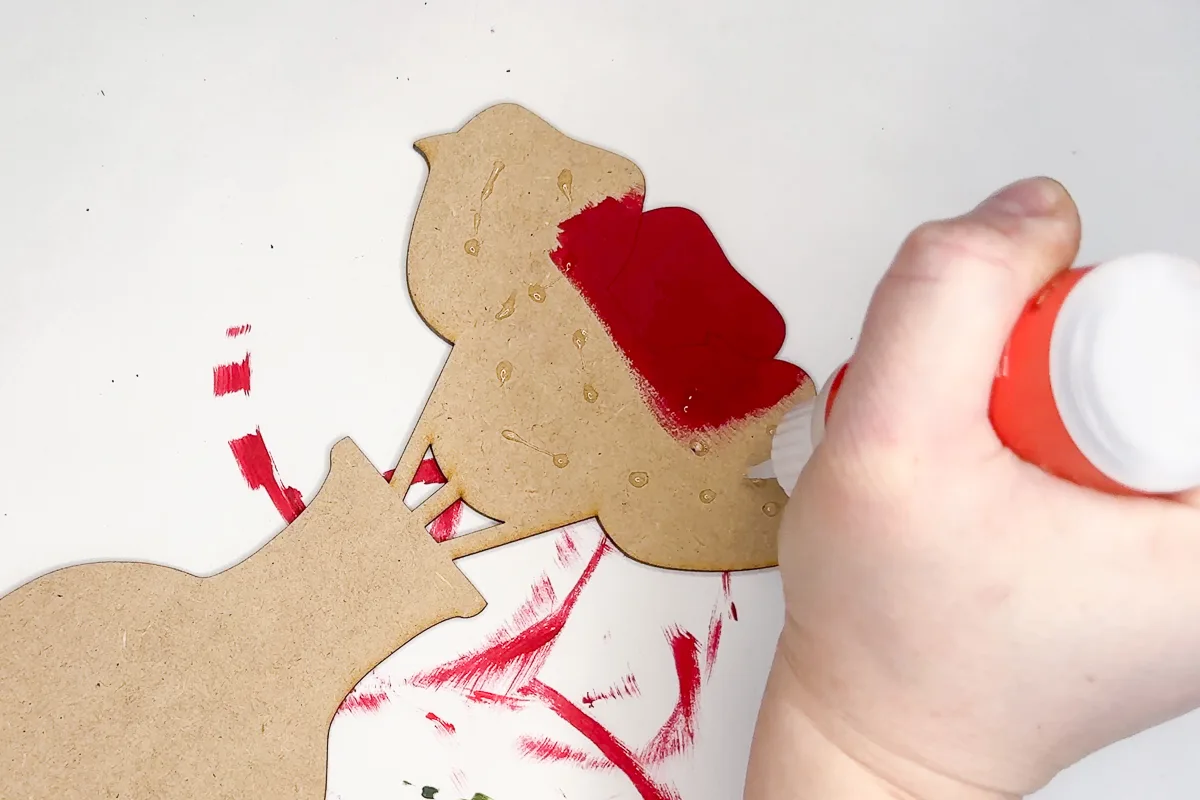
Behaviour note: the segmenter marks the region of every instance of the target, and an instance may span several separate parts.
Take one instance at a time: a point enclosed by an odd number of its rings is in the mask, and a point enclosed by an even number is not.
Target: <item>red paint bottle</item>
[[[1200,264],[1173,255],[1150,253],[1128,256],[1094,266],[1073,268],[1059,273],[1026,305],[1004,349],[993,384],[988,414],[1000,440],[1019,457],[1064,480],[1114,494],[1167,495],[1200,486]],[[840,366],[813,402],[792,410],[780,424],[772,445],[771,469],[789,494],[797,476],[821,437],[849,363]]]

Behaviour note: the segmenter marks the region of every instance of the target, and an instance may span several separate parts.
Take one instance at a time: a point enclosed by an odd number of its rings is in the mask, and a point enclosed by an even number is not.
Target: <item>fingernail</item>
[[[1065,190],[1058,182],[1048,178],[1037,177],[1020,180],[1001,189],[982,202],[977,209],[1011,216],[1028,217],[1043,217],[1052,215],[1060,206],[1066,194]]]

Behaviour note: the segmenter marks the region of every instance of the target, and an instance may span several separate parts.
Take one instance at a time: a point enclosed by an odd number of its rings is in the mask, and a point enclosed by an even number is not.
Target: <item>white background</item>
[[[1188,0],[971,2],[863,0],[734,3],[645,0],[245,2],[68,2],[5,3],[0,14],[0,517],[0,593],[61,564],[99,558],[145,559],[210,574],[247,555],[281,527],[265,495],[245,488],[225,442],[261,426],[285,480],[311,498],[325,472],[329,445],[350,434],[381,469],[392,466],[448,349],[415,316],[405,290],[402,254],[426,167],[410,143],[424,135],[456,128],[486,104],[519,101],[567,133],[633,157],[648,177],[647,207],[681,204],[700,210],[736,265],[781,308],[790,326],[784,355],[822,380],[850,349],[871,289],[905,232],[924,219],[959,212],[1012,178],[1043,172],[1064,181],[1083,210],[1085,261],[1152,247],[1200,256],[1200,5]],[[498,799],[635,797],[620,775],[510,759],[509,739],[558,722],[457,709],[450,698],[405,693],[379,715],[339,717],[331,738],[330,795],[356,799],[406,797],[401,779],[443,787],[442,800],[481,791]],[[596,709],[607,725],[637,741],[669,712],[673,679],[660,631],[673,622],[702,633],[721,588],[717,576],[667,574],[609,557],[545,673],[576,695],[633,667],[642,682],[642,699]],[[781,615],[776,574],[771,570],[732,579],[739,612],[705,695],[696,754],[664,772],[687,800],[738,797],[755,708]],[[1189,717],[1111,748],[1061,776],[1039,799],[1200,796],[1200,718]],[[554,556],[553,535],[461,562],[492,605],[478,619],[446,623],[381,667],[400,675],[467,649],[504,622]],[[212,397],[211,366],[240,357],[253,352],[254,384],[251,396]],[[423,715],[436,705],[459,726],[454,740],[435,737]],[[252,323],[248,337],[226,340],[226,326]]]

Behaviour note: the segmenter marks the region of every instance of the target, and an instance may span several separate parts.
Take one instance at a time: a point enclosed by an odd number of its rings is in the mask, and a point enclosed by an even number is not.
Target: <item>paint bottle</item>
[[[1006,344],[992,386],[989,417],[1000,441],[1018,456],[1057,477],[1104,492],[1128,495],[1168,495],[1200,486],[1200,264],[1169,254],[1145,253],[1059,272],[1027,303]],[[770,472],[790,494],[800,472],[820,440],[850,362],[838,367],[816,398],[791,410],[776,428],[770,462],[751,469],[751,478]]]

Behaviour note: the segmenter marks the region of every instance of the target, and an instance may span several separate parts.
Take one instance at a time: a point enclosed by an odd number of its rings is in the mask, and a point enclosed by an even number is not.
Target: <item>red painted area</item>
[[[522,707],[527,701],[523,698],[518,698],[481,690],[475,690],[470,692],[466,695],[467,699],[480,704],[500,706],[512,710],[516,710]]]
[[[581,750],[545,737],[521,736],[518,741],[518,748],[522,755],[539,761],[554,762],[566,762],[573,763],[589,768],[602,768],[612,766],[610,762],[598,759]]]
[[[377,711],[390,699],[386,693],[378,692],[352,693],[345,698],[338,708],[337,713],[369,713]]]
[[[627,747],[602,725],[556,690],[535,679],[520,689],[521,694],[538,698],[554,713],[584,736],[618,769],[625,774],[643,800],[679,800],[678,794],[670,787],[659,784],[651,777],[646,767]]]
[[[385,481],[390,483],[393,477],[395,472],[395,468],[381,473],[382,476]]]
[[[611,549],[607,539],[602,539],[577,581],[558,608],[530,626],[518,632],[503,629],[492,637],[492,642],[485,648],[465,655],[448,663],[415,676],[409,681],[414,685],[434,688],[451,687],[466,690],[499,689],[501,693],[508,694],[532,678],[543,666],[553,644],[561,633],[583,590],[594,574],[602,558]]]
[[[584,695],[582,703],[592,709],[597,701],[640,696],[641,692],[635,676],[631,673],[625,675],[622,679],[605,690],[595,693],[589,692]]]
[[[608,198],[559,224],[558,247],[549,256],[585,298],[638,375],[644,395],[666,430],[679,437],[720,428],[776,405],[802,385],[808,376],[798,367],[775,358],[784,341],[785,323],[775,306],[734,269],[702,217],[687,209],[671,207],[642,212],[643,197],[635,191],[620,199]]]
[[[570,531],[564,531],[556,541],[556,563],[561,567],[568,567],[578,559],[580,555]]]
[[[730,614],[733,621],[736,622],[738,621],[738,613],[736,603],[730,602]]]
[[[707,642],[705,652],[705,676],[710,678],[718,653],[722,636],[723,622],[723,615],[718,607],[714,607],[710,620]]]
[[[250,393],[250,382],[251,376],[250,355],[248,352],[241,362],[220,365],[213,368],[213,396],[221,396],[240,391],[247,395]]]
[[[244,324],[239,326],[233,326],[226,329],[226,335],[230,338],[235,338],[251,331],[251,324]]]
[[[732,589],[732,576],[730,571],[724,571],[721,576],[721,582],[723,595],[727,600],[731,599]]]
[[[648,762],[655,763],[685,752],[695,741],[695,726],[701,683],[698,642],[692,633],[677,628],[666,631],[671,646],[679,685],[679,698],[670,716],[646,748],[645,755]]]
[[[229,442],[229,446],[238,464],[244,478],[251,489],[264,489],[279,513],[288,524],[294,521],[305,508],[301,493],[297,490],[282,483],[276,473],[275,464],[265,443],[260,430],[256,428],[255,433],[249,434]]]
[[[447,479],[440,469],[435,459],[430,456],[422,460],[412,480],[412,484],[436,484],[438,485],[447,483]]]
[[[426,719],[434,723],[439,732],[452,735],[456,732],[456,727],[432,712],[426,713]]]
[[[428,530],[433,539],[438,542],[444,542],[453,537],[462,515],[464,507],[461,498],[450,505],[430,523]]]

